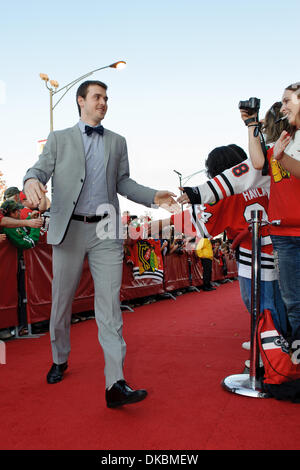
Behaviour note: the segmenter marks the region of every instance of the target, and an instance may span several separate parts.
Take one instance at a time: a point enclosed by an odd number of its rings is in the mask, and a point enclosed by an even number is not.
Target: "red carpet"
[[[134,387],[147,388],[149,395],[144,402],[113,410],[106,408],[104,398],[103,356],[98,342],[95,321],[89,320],[72,326],[72,349],[69,368],[62,383],[51,385],[46,384],[45,376],[51,364],[49,334],[37,339],[7,341],[7,365],[0,365],[1,412],[0,445],[1,450],[27,449],[164,450],[265,449],[299,449],[300,443],[299,405],[275,400],[243,397],[223,390],[221,383],[226,376],[242,372],[244,362],[249,354],[240,347],[242,342],[249,339],[250,319],[240,299],[238,282],[219,286],[216,291],[185,294],[179,297],[136,308],[134,313],[124,312],[124,336],[128,346],[125,368],[127,381]]]

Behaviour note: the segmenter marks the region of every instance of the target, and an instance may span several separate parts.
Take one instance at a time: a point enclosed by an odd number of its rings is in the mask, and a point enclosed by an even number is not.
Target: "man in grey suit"
[[[47,190],[45,185],[51,177],[53,185],[50,222],[48,233],[48,243],[53,244],[53,264],[52,305],[50,327],[53,363],[46,380],[52,384],[61,381],[68,366],[68,358],[70,351],[70,327],[72,302],[80,279],[85,256],[87,256],[94,283],[95,295],[95,315],[98,327],[99,341],[104,351],[105,365],[106,397],[107,407],[115,407],[143,400],[147,394],[146,390],[132,390],[124,380],[123,369],[126,347],[122,334],[122,316],[119,297],[122,278],[123,248],[123,241],[118,231],[120,217],[117,192],[131,200],[149,207],[153,204],[163,206],[177,204],[173,198],[174,194],[168,191],[159,191],[140,185],[130,178],[126,141],[124,137],[104,128],[100,124],[107,111],[107,85],[98,81],[86,81],[79,86],[76,97],[80,120],[74,127],[50,133],[43,151],[35,165],[27,171],[24,181],[24,190],[29,201],[36,205]]]

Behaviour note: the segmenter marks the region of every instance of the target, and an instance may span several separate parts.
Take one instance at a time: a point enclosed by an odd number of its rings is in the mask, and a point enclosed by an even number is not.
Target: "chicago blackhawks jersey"
[[[279,220],[281,221],[280,225],[271,227],[271,233],[275,235],[290,236],[300,236],[300,206],[299,202],[300,198],[300,179],[295,177],[285,170],[281,163],[273,158],[273,148],[270,148],[267,153],[269,164],[269,170],[271,177],[271,181],[269,209],[269,214],[270,220]]]
[[[273,148],[270,148],[267,153],[269,162],[269,175],[263,176],[261,170],[254,170],[250,158],[237,165],[225,171],[216,177],[197,187],[188,187],[184,188],[192,204],[214,203],[230,195],[237,194],[260,187],[264,187],[269,193],[269,202],[268,213],[269,219],[272,223],[270,230],[270,234],[293,236],[300,236],[300,206],[299,202],[300,192],[300,180],[292,175],[283,168],[280,163],[272,158]]]
[[[263,188],[268,192],[270,191],[270,175],[263,176],[261,170],[254,169],[250,159],[246,159],[246,160],[231,168],[224,171],[212,179],[197,187],[185,187],[184,189],[188,196],[192,204],[208,204],[215,203],[224,198],[235,194],[239,194],[250,189]]]
[[[224,199],[213,205],[195,205],[186,211],[181,215],[173,215],[170,220],[175,224],[175,229],[179,230],[181,225],[185,234],[211,238],[218,235],[226,230],[227,237],[231,240],[239,239],[239,260],[238,271],[239,275],[251,279],[252,253],[252,237],[250,229],[251,211],[256,210],[262,211],[263,215],[263,222],[261,232],[261,279],[264,281],[272,281],[277,279],[277,272],[274,265],[273,248],[269,232],[268,217],[267,213],[269,200],[267,191],[263,188],[256,188]]]
[[[135,240],[129,248],[129,253],[126,257],[127,261],[132,264],[133,276],[135,280],[150,279],[156,283],[163,283],[163,264],[161,252],[161,246],[160,242],[153,239],[138,239],[140,240]]]

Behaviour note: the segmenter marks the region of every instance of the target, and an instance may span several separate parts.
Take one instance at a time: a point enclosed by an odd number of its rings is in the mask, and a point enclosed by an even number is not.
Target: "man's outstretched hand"
[[[32,204],[36,207],[40,204],[41,200],[45,197],[45,193],[47,192],[47,188],[40,182],[37,179],[31,178],[25,182],[24,189],[24,191],[26,195],[26,197],[30,204]]]
[[[177,213],[181,211],[181,208],[174,198],[174,197],[178,197],[175,194],[169,191],[165,190],[160,190],[162,191],[157,191],[154,198],[154,203],[167,210],[170,212],[175,212]]]

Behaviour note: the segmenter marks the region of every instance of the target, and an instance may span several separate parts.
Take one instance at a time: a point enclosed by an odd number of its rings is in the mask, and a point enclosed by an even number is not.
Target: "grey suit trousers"
[[[122,279],[123,251],[123,241],[112,239],[99,239],[96,233],[97,223],[86,223],[79,221],[71,220],[66,236],[61,245],[53,245],[53,271],[52,294],[52,306],[50,324],[50,332],[53,360],[57,364],[61,364],[67,361],[71,349],[70,344],[70,330],[72,302],[81,277],[84,260],[87,255],[94,284],[95,296],[95,316],[98,327],[98,337],[104,353],[106,389],[119,380],[124,379],[123,368],[126,350],[126,345],[122,335],[123,322],[120,306],[120,290]]]

